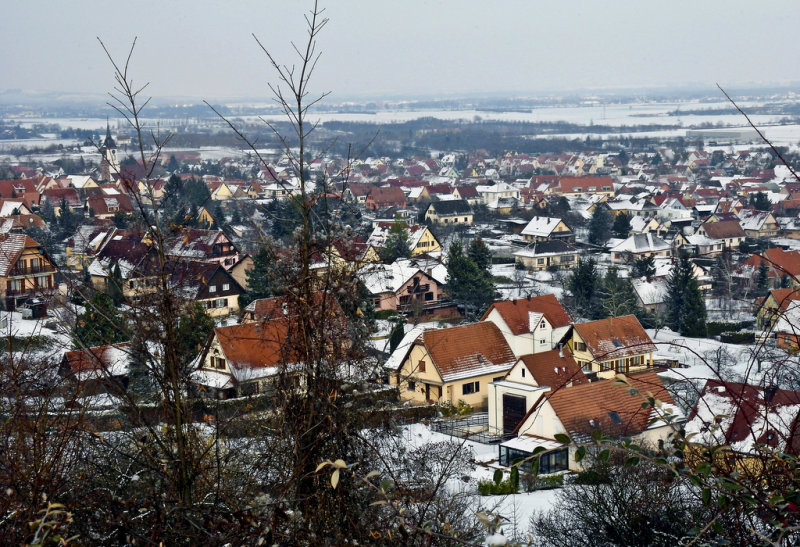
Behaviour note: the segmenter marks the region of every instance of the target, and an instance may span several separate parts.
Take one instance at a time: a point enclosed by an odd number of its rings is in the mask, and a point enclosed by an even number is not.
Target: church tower
[[[102,158],[101,157],[100,177],[101,181],[106,182],[112,181],[112,175],[120,173],[120,166],[117,157],[116,143],[111,136],[109,123],[107,121],[107,130],[105,139],[100,150]]]

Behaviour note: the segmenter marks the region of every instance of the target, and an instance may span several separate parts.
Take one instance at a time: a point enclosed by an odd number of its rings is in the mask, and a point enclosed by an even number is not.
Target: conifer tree
[[[573,268],[570,276],[567,281],[567,288],[572,296],[572,304],[575,314],[583,318],[594,319],[599,315],[597,301],[598,296],[597,291],[599,285],[600,279],[594,259],[590,258],[587,259],[579,258],[577,265]]]
[[[468,250],[468,256],[480,269],[490,274],[491,258],[491,253],[482,238],[479,236],[470,243]]]
[[[411,256],[410,239],[410,234],[407,224],[400,219],[395,219],[390,228],[383,247],[380,252],[380,256],[383,261],[387,263],[392,263],[399,258],[406,258]]]
[[[495,287],[491,278],[488,273],[480,268],[468,255],[464,254],[462,245],[460,241],[454,241],[449,248],[447,267],[448,275],[445,290],[450,298],[458,304],[464,307],[465,316],[469,319],[474,319],[480,316],[485,309],[493,302],[494,298]]]
[[[596,205],[589,226],[589,242],[594,245],[603,245],[607,242],[611,235],[611,228],[612,222],[611,217],[606,206],[601,204]]]
[[[625,212],[617,214],[613,221],[612,230],[614,237],[624,239],[628,237],[631,229],[631,218],[629,214]]]
[[[674,331],[684,336],[697,337],[702,337],[706,335],[706,308],[698,284],[693,272],[692,264],[686,257],[682,257],[674,264],[668,280],[667,317],[667,325]]]

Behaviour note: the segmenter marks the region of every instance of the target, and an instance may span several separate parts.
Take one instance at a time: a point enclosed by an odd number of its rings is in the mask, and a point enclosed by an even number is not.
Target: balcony
[[[420,284],[418,285],[412,285],[407,288],[407,294],[415,294],[428,292],[430,289],[430,284]]]
[[[42,265],[22,267],[16,266],[9,271],[9,277],[29,276],[34,274],[55,272],[55,268],[51,265],[47,264]]]

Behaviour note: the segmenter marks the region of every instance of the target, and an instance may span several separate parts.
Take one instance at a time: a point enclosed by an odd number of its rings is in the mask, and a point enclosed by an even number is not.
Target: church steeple
[[[110,133],[110,125],[107,119],[107,132],[102,146],[100,150],[101,154],[100,179],[104,182],[109,182],[113,180],[112,175],[119,175],[120,171],[120,167],[117,159],[116,150],[116,144]]]

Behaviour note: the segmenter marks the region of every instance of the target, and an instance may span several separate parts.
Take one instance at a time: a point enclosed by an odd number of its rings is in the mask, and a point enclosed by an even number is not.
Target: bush
[[[375,318],[382,320],[388,320],[395,316],[400,315],[394,310],[379,310],[375,312]]]
[[[499,483],[495,483],[494,481],[486,479],[486,480],[478,480],[478,490],[480,494],[484,496],[493,495],[505,495],[518,493],[518,488],[514,488],[510,479],[503,480]]]
[[[443,417],[464,416],[472,413],[472,407],[463,400],[459,400],[456,406],[448,401],[441,402],[439,405],[439,410]]]
[[[754,321],[743,321],[739,322],[707,322],[706,324],[707,334],[709,337],[719,335],[723,333],[739,331],[740,330],[750,328],[754,325]]]
[[[720,336],[720,340],[723,342],[737,344],[747,344],[755,342],[755,334],[752,332],[723,332]]]

